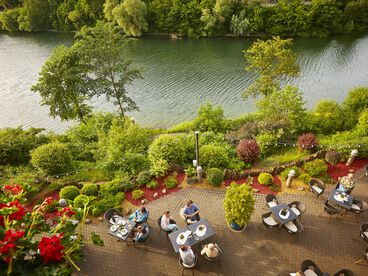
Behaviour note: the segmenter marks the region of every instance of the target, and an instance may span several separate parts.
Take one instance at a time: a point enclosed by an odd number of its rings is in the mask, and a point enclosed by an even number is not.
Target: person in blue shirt
[[[192,200],[190,200],[187,202],[187,206],[186,206],[184,211],[184,215],[188,224],[192,224],[195,223],[200,220],[199,211],[199,209],[195,204],[194,205]]]
[[[141,223],[147,221],[149,213],[147,209],[143,206],[135,211],[129,218],[130,221],[133,221],[137,223]]]

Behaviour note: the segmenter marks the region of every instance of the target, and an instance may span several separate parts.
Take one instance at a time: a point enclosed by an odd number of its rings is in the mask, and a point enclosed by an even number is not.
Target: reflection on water
[[[136,81],[128,90],[133,99],[137,101],[141,111],[132,113],[135,119],[143,125],[158,126],[169,126],[179,122],[193,118],[198,107],[206,101],[222,105],[227,116],[233,117],[255,109],[252,101],[244,102],[241,98],[241,94],[253,79],[253,75],[244,71],[245,63],[242,51],[250,46],[253,39],[216,38],[191,40],[187,39],[172,41],[165,38],[148,37],[133,42],[130,46],[129,54],[136,65],[144,68],[144,79]],[[16,34],[0,33],[0,123],[0,127],[10,126],[14,127],[19,125],[41,127],[56,131],[62,131],[68,124],[48,117],[48,108],[39,106],[39,96],[31,92],[30,88],[37,80],[40,69],[54,47],[62,43],[71,44],[72,35],[56,33]],[[301,67],[301,76],[295,80],[286,80],[287,83],[296,84],[303,92],[310,108],[321,98],[332,98],[341,102],[350,88],[368,84],[368,36],[341,36],[332,38],[313,38],[295,39],[294,49],[298,56],[298,61]],[[112,105],[98,98],[93,102],[98,110],[115,110]]]

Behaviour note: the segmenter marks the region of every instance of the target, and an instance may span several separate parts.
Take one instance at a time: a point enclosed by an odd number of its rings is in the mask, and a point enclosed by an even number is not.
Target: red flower
[[[47,197],[44,201],[45,204],[49,205],[53,202],[53,198],[51,197]]]
[[[64,235],[62,234],[58,235],[60,236],[53,235],[51,238],[45,237],[42,238],[38,246],[39,251],[40,249],[40,254],[43,259],[45,263],[52,262],[57,262],[61,260],[64,254],[63,252],[64,248],[64,247],[61,243],[61,242],[60,238]]]
[[[20,203],[18,199],[14,201],[9,203],[9,204],[0,203],[0,209],[6,208],[15,207],[18,209],[17,211],[9,215],[9,219],[10,221],[15,220],[21,220],[26,213],[25,209]],[[0,217],[0,224],[1,226],[3,222],[3,218],[1,215]]]
[[[66,207],[65,207],[59,212],[57,212],[57,215],[60,216],[66,215],[66,216],[70,217],[76,213],[70,209],[72,208]]]
[[[0,255],[5,262],[9,262],[11,257],[12,257],[12,253],[17,249],[16,241],[23,237],[25,233],[25,231],[17,231],[13,232],[10,229],[5,232],[5,236],[3,240],[1,241],[0,242]]]
[[[13,194],[14,195],[18,194],[19,193],[23,192],[23,188],[19,185],[15,185],[17,184],[13,185],[5,185],[5,191],[7,191]]]

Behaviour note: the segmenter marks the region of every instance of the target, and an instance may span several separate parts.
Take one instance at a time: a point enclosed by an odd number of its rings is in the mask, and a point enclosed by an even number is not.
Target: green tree
[[[10,9],[0,12],[0,25],[1,29],[8,31],[17,31],[19,28],[18,19],[20,15],[21,9],[22,8],[13,8],[15,9]]]
[[[88,64],[91,68],[94,80],[94,87],[93,95],[98,96],[103,95],[107,101],[114,100],[114,103],[118,108],[123,117],[127,111],[139,110],[138,106],[127,94],[125,86],[132,84],[135,79],[142,78],[140,69],[132,68],[132,61],[126,57],[126,48],[130,40],[123,36],[120,31],[120,28],[115,26],[111,23],[106,23],[99,21],[95,27],[85,27],[75,36],[78,40],[75,45],[79,52],[83,54],[84,63]]]
[[[18,19],[19,25],[19,29],[22,30],[31,32],[32,31],[36,31],[45,30],[49,28],[50,24],[49,19],[50,21],[50,15],[51,11],[50,2],[43,0],[24,0],[24,2],[20,15]]]
[[[246,11],[244,10],[243,9],[239,15],[234,15],[232,16],[230,29],[235,35],[242,36],[249,33],[249,26],[250,22],[248,18],[246,16]]]
[[[197,130],[203,131],[224,132],[226,129],[226,120],[224,114],[223,107],[219,106],[215,108],[211,103],[208,102],[202,105],[201,105],[198,111],[197,116],[194,120],[193,123]]]
[[[367,109],[362,112],[361,113],[359,117],[358,123],[356,127],[356,132],[357,130],[358,135],[363,136],[368,136],[368,109]]]
[[[105,18],[109,21],[113,21],[114,20],[113,9],[119,5],[119,0],[106,0],[103,6],[104,7],[103,10]]]
[[[314,123],[321,133],[326,134],[330,134],[334,132],[343,130],[344,124],[344,119],[345,115],[340,105],[332,100],[322,100],[317,104],[312,113]]]
[[[368,87],[358,87],[351,90],[350,90],[347,96],[343,102],[343,106],[346,112],[352,113],[356,115],[353,117],[357,118],[357,114],[361,113],[364,109],[368,108]]]
[[[141,36],[143,32],[148,29],[148,25],[145,17],[147,13],[147,9],[146,5],[143,1],[139,0],[124,0],[121,4],[115,7],[112,11],[114,20],[122,27],[127,35],[132,36]]]
[[[21,3],[21,1],[17,0],[0,0],[0,7],[1,7],[6,10],[7,9],[12,9],[20,5]]]
[[[90,97],[90,91],[92,83],[89,76],[90,68],[81,61],[81,56],[75,47],[68,48],[63,45],[54,49],[51,56],[47,60],[40,73],[40,77],[37,84],[33,85],[31,90],[40,94],[41,98],[41,105],[45,105],[49,106],[50,115],[54,117],[58,116],[63,120],[78,119],[84,122],[84,117],[91,113],[91,107],[85,103]]]
[[[299,67],[296,61],[296,57],[290,48],[292,44],[292,39],[282,39],[279,37],[274,37],[266,41],[258,40],[247,50],[244,51],[245,57],[248,63],[247,70],[257,74],[258,76],[254,83],[251,84],[243,94],[243,98],[256,97],[260,95],[266,96],[280,88],[280,84],[278,79],[282,76],[288,76],[293,77],[299,75]]]

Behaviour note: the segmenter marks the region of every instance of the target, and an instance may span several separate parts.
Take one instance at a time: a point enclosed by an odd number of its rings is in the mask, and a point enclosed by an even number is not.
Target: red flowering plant
[[[23,205],[26,200],[27,185],[4,185],[0,183],[0,275],[6,275],[31,274],[40,275],[48,274],[52,275],[68,273],[74,267],[79,270],[74,261],[79,258],[83,242],[81,232],[82,227],[85,220],[84,214],[85,210],[80,210],[76,212],[72,207],[59,208],[59,214],[54,221],[45,219],[45,209],[53,202],[52,198],[47,198],[40,204],[35,206],[28,213]],[[75,220],[78,212],[80,220]],[[75,230],[79,227],[78,231]]]

